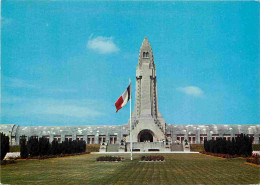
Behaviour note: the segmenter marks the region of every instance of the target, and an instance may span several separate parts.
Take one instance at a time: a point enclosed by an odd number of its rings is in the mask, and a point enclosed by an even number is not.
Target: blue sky
[[[58,1],[38,2],[32,1],[28,2],[2,1],[1,12],[1,107],[1,124],[38,125],[120,125],[128,122],[129,116],[129,104],[116,114],[114,103],[127,87],[129,78],[133,79],[133,87],[135,87],[135,75],[139,50],[145,36],[147,36],[153,48],[157,74],[159,108],[167,123],[178,124],[259,124],[260,117],[259,110],[259,2],[77,2],[62,2]]]

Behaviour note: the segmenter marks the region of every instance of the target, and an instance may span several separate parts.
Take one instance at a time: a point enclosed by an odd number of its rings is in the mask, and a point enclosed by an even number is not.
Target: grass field
[[[18,161],[18,164],[6,166],[1,166],[1,182],[5,184],[119,184],[117,185],[125,184],[255,184],[260,182],[260,168],[253,166],[244,164],[245,159],[224,159],[198,154],[162,154],[166,157],[166,162],[159,162],[151,163],[139,162],[141,155],[136,153],[134,156],[134,161],[129,161],[129,154],[120,155],[126,158],[123,162],[96,162],[95,159],[100,155],[94,154],[89,154],[85,155],[52,159],[44,160]]]

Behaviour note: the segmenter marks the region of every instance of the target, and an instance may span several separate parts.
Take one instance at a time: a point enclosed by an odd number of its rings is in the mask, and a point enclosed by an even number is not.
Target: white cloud
[[[51,88],[53,89],[48,89],[45,91],[52,93],[75,93],[79,91],[76,89],[69,89],[55,88]]]
[[[1,103],[3,104],[7,103],[5,104],[10,104],[22,102],[26,100],[26,99],[21,97],[15,96],[3,96],[2,94],[1,99]]]
[[[0,17],[1,26],[8,24],[10,24],[12,21],[12,19],[8,18]]]
[[[37,85],[31,84],[29,83],[24,80],[16,78],[4,77],[6,76],[2,77],[6,80],[6,83],[3,83],[3,87],[8,86],[6,87],[17,88],[40,88],[36,86]]]
[[[54,105],[47,107],[43,113],[48,114],[55,115],[59,115],[75,117],[93,117],[102,116],[103,114],[103,113],[96,111],[87,107],[71,105]]]
[[[176,88],[177,90],[186,94],[187,95],[198,97],[203,95],[204,93],[202,89],[198,87],[194,86],[188,86],[184,87],[180,87]]]
[[[115,44],[112,37],[105,37],[99,36],[95,38],[92,38],[92,35],[91,35],[88,41],[87,46],[88,49],[93,50],[101,54],[106,54],[115,52],[119,51],[119,49]]]
[[[82,99],[78,100],[70,99],[62,99],[40,98],[31,98],[12,96],[5,96],[4,100],[2,103],[4,108],[1,115],[10,116],[28,116],[45,115],[54,116],[52,117],[59,116],[66,116],[78,118],[94,118],[105,115],[101,109],[100,104],[101,104],[99,100],[92,100]],[[13,106],[17,107],[14,110]]]
[[[55,93],[75,93],[79,91],[76,89],[57,88],[52,88],[42,87],[38,85],[35,85],[35,82],[34,84],[29,82],[22,79],[14,78],[1,75],[3,76],[3,82],[4,82],[2,86],[4,87],[13,88],[17,88],[32,89],[36,89],[42,91],[40,92]]]

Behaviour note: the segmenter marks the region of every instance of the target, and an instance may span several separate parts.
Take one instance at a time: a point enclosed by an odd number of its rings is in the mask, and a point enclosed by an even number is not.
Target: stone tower
[[[135,108],[132,117],[133,138],[133,142],[156,142],[165,140],[165,121],[161,115],[158,108],[157,84],[156,75],[156,70],[154,62],[153,52],[150,44],[147,38],[145,38],[140,49],[139,55],[139,59],[136,72],[136,78],[135,101]]]

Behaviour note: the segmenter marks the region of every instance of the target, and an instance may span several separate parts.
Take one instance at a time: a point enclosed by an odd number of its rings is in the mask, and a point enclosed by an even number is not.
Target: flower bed
[[[246,161],[246,162],[251,163],[258,165],[260,165],[260,159],[259,161],[260,155],[256,154],[251,155],[253,156],[247,158]]]
[[[123,158],[118,156],[101,156],[97,158],[96,161],[108,161],[113,162],[114,161],[115,162],[122,161]]]
[[[165,160],[164,156],[142,156],[141,159],[141,161],[164,161]]]
[[[207,152],[203,151],[200,152],[200,153],[213,156],[217,157],[228,158],[226,159],[235,158],[239,156],[235,154],[235,155],[226,154],[214,153]]]

